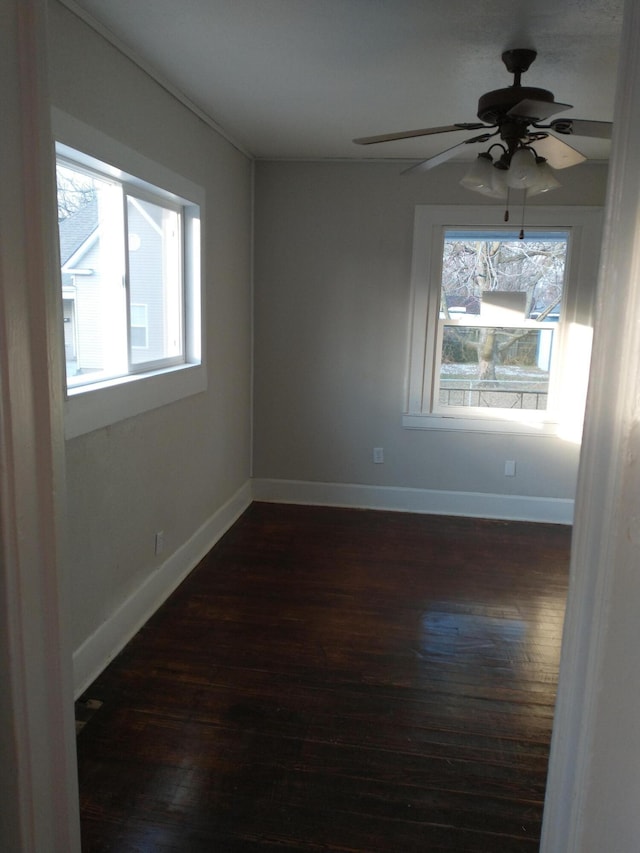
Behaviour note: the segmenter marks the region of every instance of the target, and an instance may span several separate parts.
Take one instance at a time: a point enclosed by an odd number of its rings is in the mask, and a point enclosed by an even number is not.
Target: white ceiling
[[[475,120],[478,97],[489,90],[510,86],[512,80],[499,57],[506,48],[527,47],[538,50],[537,58],[522,83],[552,90],[557,100],[575,105],[562,116],[610,121],[613,115],[617,55],[623,0],[370,0],[179,0],[63,0],[68,7],[83,10],[114,34],[117,41],[170,82],[216,122],[242,148],[259,159],[380,158],[423,159],[464,139],[464,131],[367,147],[353,145],[353,137]],[[610,143],[576,137],[571,142],[591,158],[606,159]],[[476,146],[462,146],[466,155]]]

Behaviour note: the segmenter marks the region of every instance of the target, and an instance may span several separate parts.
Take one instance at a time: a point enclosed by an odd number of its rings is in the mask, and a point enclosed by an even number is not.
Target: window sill
[[[183,364],[143,375],[133,375],[68,390],[65,405],[65,438],[70,439],[160,407],[206,390],[207,384],[206,367],[202,364]]]
[[[411,429],[455,431],[479,433],[477,432],[508,434],[522,434],[532,436],[548,436],[555,437],[558,433],[558,422],[533,418],[527,420],[525,416],[512,417],[447,415],[439,414],[404,414],[402,418],[402,424],[404,428]]]

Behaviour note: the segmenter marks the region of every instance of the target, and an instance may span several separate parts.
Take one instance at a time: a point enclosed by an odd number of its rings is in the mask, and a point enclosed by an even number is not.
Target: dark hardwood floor
[[[570,529],[553,525],[254,503],[83,697],[100,702],[78,735],[83,853],[194,851],[453,851],[485,853],[538,850],[568,572]]]

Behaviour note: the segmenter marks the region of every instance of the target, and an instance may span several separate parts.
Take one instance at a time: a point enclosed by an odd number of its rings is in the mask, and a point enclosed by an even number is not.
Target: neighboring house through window
[[[139,349],[148,349],[149,345],[148,314],[148,306],[145,304],[132,304],[130,310],[130,323],[131,345],[132,350]]]

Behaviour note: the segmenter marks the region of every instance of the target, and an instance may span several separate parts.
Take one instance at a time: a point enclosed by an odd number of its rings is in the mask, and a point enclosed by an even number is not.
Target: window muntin
[[[73,338],[74,347],[65,346],[67,388],[75,388],[144,371],[161,369],[185,362],[184,206],[158,188],[143,191],[68,156],[57,160],[59,225],[63,301],[68,307],[64,317],[73,321],[73,334],[65,328],[65,340]],[[140,311],[133,306],[146,305],[144,322],[140,322]]]
[[[538,411],[547,410],[555,371],[555,340],[561,323],[565,276],[570,234],[567,230],[548,231],[530,230],[523,239],[509,229],[445,229],[443,235],[438,331],[435,358],[432,408],[434,412],[481,409],[522,409]]]

